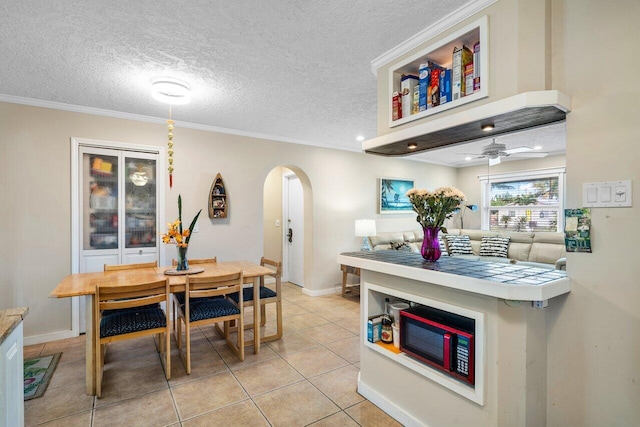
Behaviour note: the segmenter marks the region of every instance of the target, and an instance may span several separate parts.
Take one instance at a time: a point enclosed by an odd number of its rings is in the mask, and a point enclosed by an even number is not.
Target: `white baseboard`
[[[341,293],[341,288],[339,288],[336,292],[336,288],[329,288],[317,290],[310,290],[306,288],[302,288],[302,293],[306,295],[314,297],[318,296],[331,295],[338,293]]]
[[[360,377],[360,373],[358,373],[358,384],[357,391],[375,405],[404,426],[411,427],[427,427],[429,425],[416,419],[405,411],[384,397],[361,381]]]
[[[77,337],[78,335],[77,333],[71,330],[67,330],[63,331],[55,332],[52,333],[39,335],[29,336],[24,336],[24,346],[39,344],[59,340]]]

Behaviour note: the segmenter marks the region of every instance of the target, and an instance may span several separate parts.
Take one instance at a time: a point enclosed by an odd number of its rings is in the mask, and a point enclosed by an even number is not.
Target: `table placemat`
[[[197,267],[193,268],[189,268],[188,270],[179,270],[173,269],[167,270],[163,273],[166,275],[174,276],[181,275],[189,275],[204,272],[205,269],[202,267]]]

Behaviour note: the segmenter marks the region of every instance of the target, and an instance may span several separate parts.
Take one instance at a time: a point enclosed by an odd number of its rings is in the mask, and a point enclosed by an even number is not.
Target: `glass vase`
[[[423,242],[421,248],[421,254],[424,259],[429,262],[435,262],[440,258],[441,254],[440,246],[438,238],[440,227],[423,227],[424,235]]]
[[[176,270],[181,271],[188,270],[189,268],[187,257],[187,251],[188,247],[178,247],[178,254]]]

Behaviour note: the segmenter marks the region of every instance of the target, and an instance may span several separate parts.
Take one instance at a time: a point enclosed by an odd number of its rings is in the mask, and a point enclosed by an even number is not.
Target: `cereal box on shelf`
[[[398,92],[394,92],[392,96],[392,120],[397,120],[401,118],[402,118],[401,98]]]
[[[466,92],[465,77],[464,73],[466,65],[473,62],[473,54],[470,49],[463,45],[461,48],[455,47],[454,46],[452,66],[452,100],[460,99]]]
[[[427,109],[428,105],[427,99],[428,97],[428,89],[430,82],[430,75],[429,68],[427,63],[422,63],[424,64],[420,64],[419,71],[419,111],[423,111]]]
[[[407,117],[412,114],[413,94],[414,87],[418,84],[418,77],[414,75],[406,74],[401,75],[401,97],[402,113],[402,117]]]
[[[451,101],[451,69],[442,69],[440,73],[440,105],[444,104]]]
[[[479,41],[474,44],[473,53],[473,64],[474,68],[473,79],[473,92],[476,92],[480,90],[480,43]]]

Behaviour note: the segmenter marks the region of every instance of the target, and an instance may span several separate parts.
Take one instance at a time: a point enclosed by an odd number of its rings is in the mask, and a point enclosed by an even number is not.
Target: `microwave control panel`
[[[456,372],[461,375],[468,377],[469,375],[469,341],[466,337],[458,336],[457,344],[456,349],[456,359],[457,361]]]

